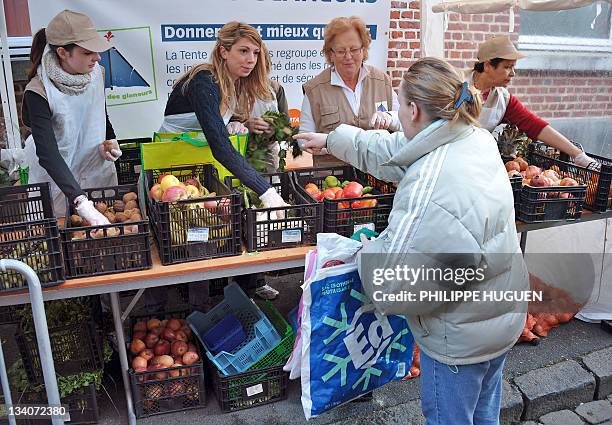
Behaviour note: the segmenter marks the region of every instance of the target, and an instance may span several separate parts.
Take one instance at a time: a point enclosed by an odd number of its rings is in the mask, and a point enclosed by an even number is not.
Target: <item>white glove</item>
[[[84,195],[81,195],[75,199],[76,211],[79,216],[88,221],[91,225],[96,226],[110,224],[109,220],[95,208],[93,202]]]
[[[270,188],[259,197],[263,204],[265,208],[270,208],[285,207],[289,206],[277,192],[274,188]],[[273,211],[276,215],[277,219],[281,219],[285,218],[284,211],[280,210],[278,211]]]
[[[116,139],[111,139],[103,142],[98,147],[99,152],[103,159],[110,161],[116,161],[122,154],[120,148]]]
[[[601,171],[601,164],[597,161],[590,157],[584,152],[584,151],[574,157],[575,164],[582,167],[591,169],[597,171]]]
[[[299,133],[293,136],[294,140],[297,140],[300,148],[301,149],[315,155],[325,153],[323,154],[327,154],[326,145],[327,147],[327,138],[328,134],[322,133]]]
[[[234,121],[235,122],[230,122],[226,127],[229,134],[231,135],[242,134],[246,134],[248,133],[248,129],[245,125],[240,122]]]

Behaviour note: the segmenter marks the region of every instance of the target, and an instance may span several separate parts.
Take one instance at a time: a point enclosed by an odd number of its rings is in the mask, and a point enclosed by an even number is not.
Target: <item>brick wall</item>
[[[509,88],[510,92],[535,113],[544,118],[603,117],[612,115],[612,74],[604,72],[553,71],[541,70],[517,70],[517,75]],[[471,68],[476,60],[476,54],[479,43],[494,35],[509,35],[516,43],[520,26],[520,11],[516,8],[514,33],[509,33],[509,13],[462,15],[453,12],[448,15],[448,28],[444,36],[444,48],[445,58],[454,65],[460,68]],[[394,82],[394,87],[398,87],[401,80],[402,71],[420,57],[420,39],[419,26],[420,2],[391,1],[391,5],[388,71]]]

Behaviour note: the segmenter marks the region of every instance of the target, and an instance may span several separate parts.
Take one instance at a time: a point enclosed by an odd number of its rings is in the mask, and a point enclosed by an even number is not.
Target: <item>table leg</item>
[[[523,254],[524,256],[526,247],[527,239],[527,233],[529,233],[525,231],[520,233],[520,247]]]
[[[132,393],[131,395],[130,382],[128,372],[129,367],[123,328],[123,324],[121,320],[121,312],[118,293],[114,292],[110,294],[111,306],[116,335],[121,366],[121,370],[125,391],[128,414],[129,425],[136,425],[136,419],[133,408]]]

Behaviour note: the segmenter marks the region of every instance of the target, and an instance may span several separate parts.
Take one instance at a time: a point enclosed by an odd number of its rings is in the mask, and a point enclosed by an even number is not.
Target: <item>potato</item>
[[[116,212],[122,212],[126,209],[125,206],[124,202],[120,200],[115,200],[113,203],[113,210]]]
[[[137,199],[137,194],[134,192],[130,192],[125,194],[124,194],[122,198],[124,203],[126,203],[126,204],[130,201],[136,201]]]
[[[135,200],[131,200],[126,203],[125,204],[125,208],[123,209],[127,210],[134,209],[138,207],[138,205],[136,201]]]
[[[127,215],[123,212],[117,212],[115,215],[115,220],[120,223],[125,221],[128,219]]]
[[[71,214],[70,219],[72,225],[77,227],[82,225],[83,219],[78,215],[72,215]]]
[[[74,240],[80,240],[85,239],[86,235],[84,231],[75,231],[77,232],[73,232],[72,235],[71,239]]]
[[[129,219],[128,218],[128,222],[134,222],[141,221],[143,220],[141,215],[138,213],[133,213]]]
[[[104,202],[96,202],[95,204],[95,208],[102,214],[103,214],[107,211],[108,207],[106,203]]]
[[[88,220],[84,219],[82,219],[82,223],[81,226],[86,227],[92,226],[91,225],[91,224]]]
[[[108,219],[110,223],[114,223],[116,222],[116,218],[115,214],[109,211],[108,211],[104,213],[104,216]]]

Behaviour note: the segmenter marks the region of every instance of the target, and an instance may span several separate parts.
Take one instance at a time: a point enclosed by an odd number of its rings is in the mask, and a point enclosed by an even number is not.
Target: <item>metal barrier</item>
[[[47,397],[47,402],[49,406],[61,406],[52,354],[44,305],[41,286],[37,275],[28,265],[16,260],[0,259],[0,271],[5,271],[9,269],[15,270],[23,275],[28,282],[30,299],[38,346],[44,380]],[[6,406],[12,405],[11,397],[5,363],[0,342],[0,378],[2,381],[2,388]],[[64,425],[64,420],[53,416],[52,421],[52,425]],[[9,425],[16,425],[15,417],[9,415]]]

